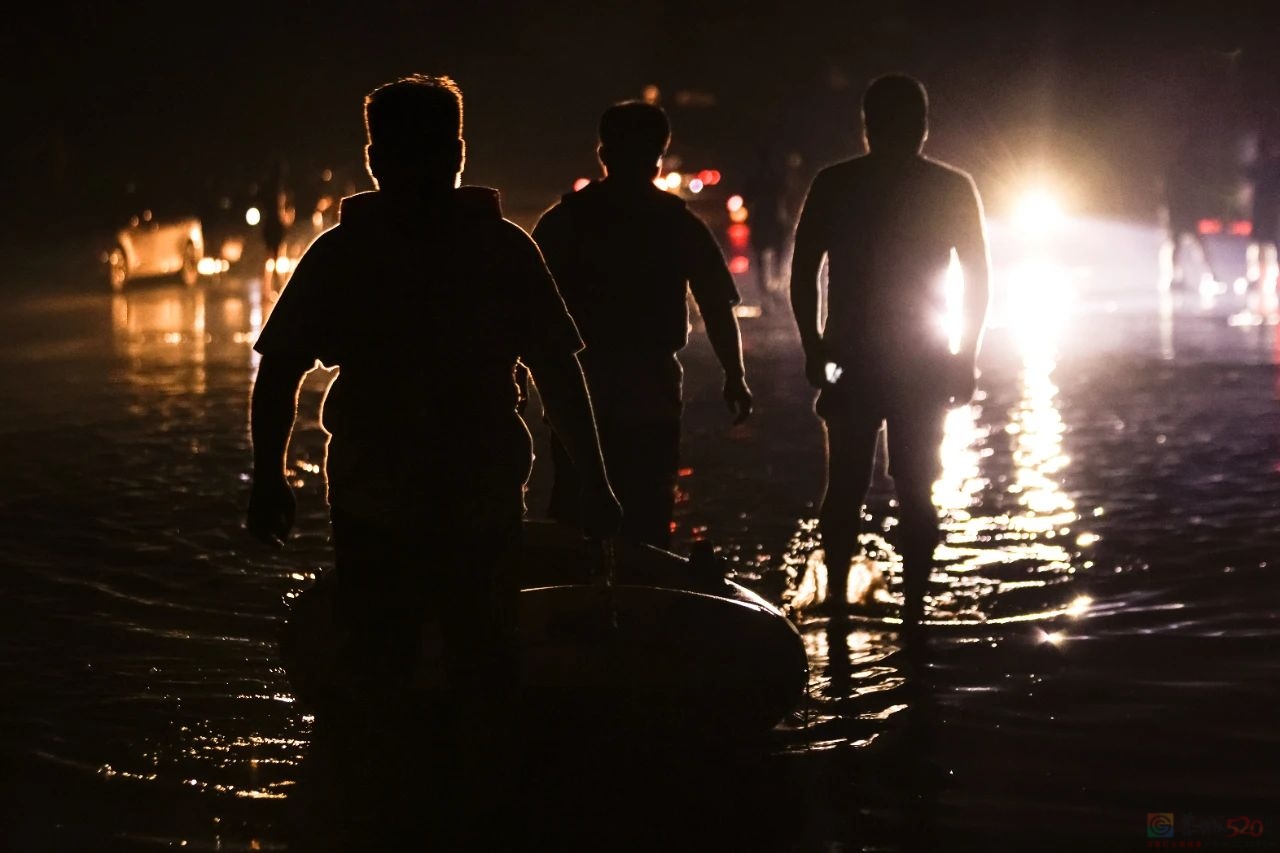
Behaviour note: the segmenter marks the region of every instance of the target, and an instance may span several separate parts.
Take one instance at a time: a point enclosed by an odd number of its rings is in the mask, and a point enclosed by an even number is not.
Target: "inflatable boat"
[[[519,560],[521,583],[519,618],[523,714],[541,714],[587,726],[680,728],[724,733],[768,730],[800,706],[808,680],[807,658],[800,635],[786,615],[758,595],[725,577],[723,565],[706,546],[686,558],[651,546],[618,544],[602,558],[602,546],[585,540],[577,530],[552,522],[527,521]],[[295,599],[281,636],[281,651],[296,697],[305,706],[342,694],[332,610],[336,576],[329,571]],[[419,687],[426,693],[441,683],[439,634],[425,627]]]

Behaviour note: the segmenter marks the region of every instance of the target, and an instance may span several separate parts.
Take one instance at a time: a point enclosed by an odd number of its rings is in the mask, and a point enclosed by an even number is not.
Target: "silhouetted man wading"
[[[665,111],[640,101],[611,106],[600,119],[598,154],[607,176],[567,195],[543,215],[533,232],[587,346],[582,356],[610,478],[623,507],[623,536],[660,547],[669,545],[681,437],[682,369],[676,353],[687,344],[689,324],[687,296],[691,290],[725,375],[723,397],[740,424],[751,412],[751,395],[745,382],[739,326],[732,309],[740,299],[719,247],[706,225],[678,198],[653,186],[671,136]],[[578,519],[578,469],[557,433],[553,435],[552,452],[555,473],[549,515],[568,522]]]
[[[368,672],[374,685],[401,680],[417,661],[423,615],[433,610],[443,629],[449,685],[466,702],[513,685],[516,581],[506,559],[519,542],[531,453],[530,435],[518,412],[513,370],[519,358],[531,369],[549,415],[583,476],[588,528],[601,536],[616,533],[619,509],[606,478],[577,352],[582,342],[535,244],[520,228],[502,217],[494,189],[457,186],[464,161],[461,93],[449,78],[414,76],[376,88],[365,100],[367,168],[378,189],[343,199],[339,224],[317,238],[304,254],[255,345],[262,356],[252,398],[254,473],[247,528],[259,538],[282,545],[294,523],[294,499],[286,474],[286,455],[301,380],[317,363],[341,368],[324,401],[322,425],[329,434],[325,468],[339,583],[337,613],[356,673]]]
[[[905,565],[905,625],[918,625],[940,527],[931,489],[941,470],[940,449],[948,407],[966,404],[974,392],[976,359],[988,305],[988,258],[982,205],[969,175],[921,155],[927,132],[927,98],[922,84],[908,76],[890,75],[875,80],[864,93],[862,113],[868,154],[825,168],[813,181],[798,224],[793,259],[791,300],[805,354],[807,379],[820,390],[815,409],[826,425],[827,483],[819,521],[829,579],[829,607],[843,608],[850,561],[860,551],[861,514],[871,475],[878,428],[887,425],[890,466],[900,508],[899,549]],[[963,326],[957,351],[953,354],[943,322],[946,310],[944,282],[953,249],[964,273]],[[824,254],[829,262],[828,307],[825,326],[819,327],[818,273]]]

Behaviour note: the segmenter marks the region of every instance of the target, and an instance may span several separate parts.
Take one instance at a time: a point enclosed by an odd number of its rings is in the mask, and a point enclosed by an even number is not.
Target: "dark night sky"
[[[1280,15],[1263,4],[1120,2],[1095,5],[1061,3],[635,2],[251,4],[238,1],[218,4],[43,4],[16,15],[3,39],[5,104],[17,119],[5,133],[11,234],[94,221],[131,178],[150,191],[177,197],[195,194],[206,179],[254,177],[274,155],[286,156],[300,175],[326,166],[358,170],[362,136],[359,99],[374,85],[409,71],[452,74],[464,89],[469,153],[467,182],[499,185],[512,207],[542,207],[579,175],[595,175],[593,125],[603,106],[657,84],[672,115],[678,154],[735,173],[765,139],[780,152],[800,152],[807,170],[856,150],[857,100],[866,81],[880,71],[903,70],[919,75],[930,89],[934,109],[930,152],[974,172],[990,203],[1029,174],[1046,167],[1068,184],[1081,207],[1138,216],[1154,208],[1153,182],[1183,130],[1214,129],[1235,118],[1274,120],[1280,88]],[[680,90],[714,95],[715,106],[679,106],[675,97]]]

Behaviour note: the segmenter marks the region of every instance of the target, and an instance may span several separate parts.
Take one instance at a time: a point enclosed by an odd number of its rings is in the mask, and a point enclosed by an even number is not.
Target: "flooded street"
[[[930,658],[917,672],[903,665],[897,639],[895,513],[890,482],[878,482],[868,503],[871,568],[852,572],[849,594],[862,602],[845,624],[794,612],[810,656],[811,678],[806,706],[750,751],[679,764],[596,767],[602,777],[568,778],[555,760],[512,759],[512,774],[565,849],[619,849],[643,829],[657,838],[707,838],[698,847],[771,850],[1146,849],[1149,813],[1249,816],[1267,822],[1262,842],[1278,843],[1279,820],[1280,582],[1280,337],[1275,326],[1251,323],[1241,297],[1158,292],[1153,231],[1093,223],[1097,255],[1047,267],[997,253],[996,301],[975,403],[952,413],[935,498],[944,511],[945,539],[929,592]],[[290,455],[300,509],[294,542],[282,553],[262,548],[241,529],[251,463],[247,425],[254,337],[273,304],[260,279],[234,276],[193,286],[142,283],[116,295],[91,278],[13,281],[0,308],[0,423],[9,449],[0,477],[4,557],[3,714],[11,849],[313,850],[344,824],[318,769],[315,721],[295,705],[274,650],[288,602],[330,563],[318,406],[329,376],[317,370],[307,378]],[[826,583],[813,529],[823,476],[822,439],[790,314],[751,293],[762,315],[741,320],[756,415],[731,430],[714,358],[700,330],[685,353],[686,429],[674,550],[706,538],[731,562],[735,580],[790,608]],[[431,806],[412,775],[390,777],[395,809],[429,839]],[[545,427],[530,417],[540,455],[529,488],[530,515],[541,515],[550,488]],[[586,789],[617,784],[608,821]],[[413,727],[399,729],[410,752]]]

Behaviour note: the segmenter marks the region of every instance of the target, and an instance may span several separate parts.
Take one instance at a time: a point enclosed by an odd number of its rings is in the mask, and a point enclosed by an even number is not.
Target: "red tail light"
[[[1223,227],[1221,220],[1215,219],[1201,219],[1198,223],[1198,232],[1202,235],[1214,235],[1222,233]]]

